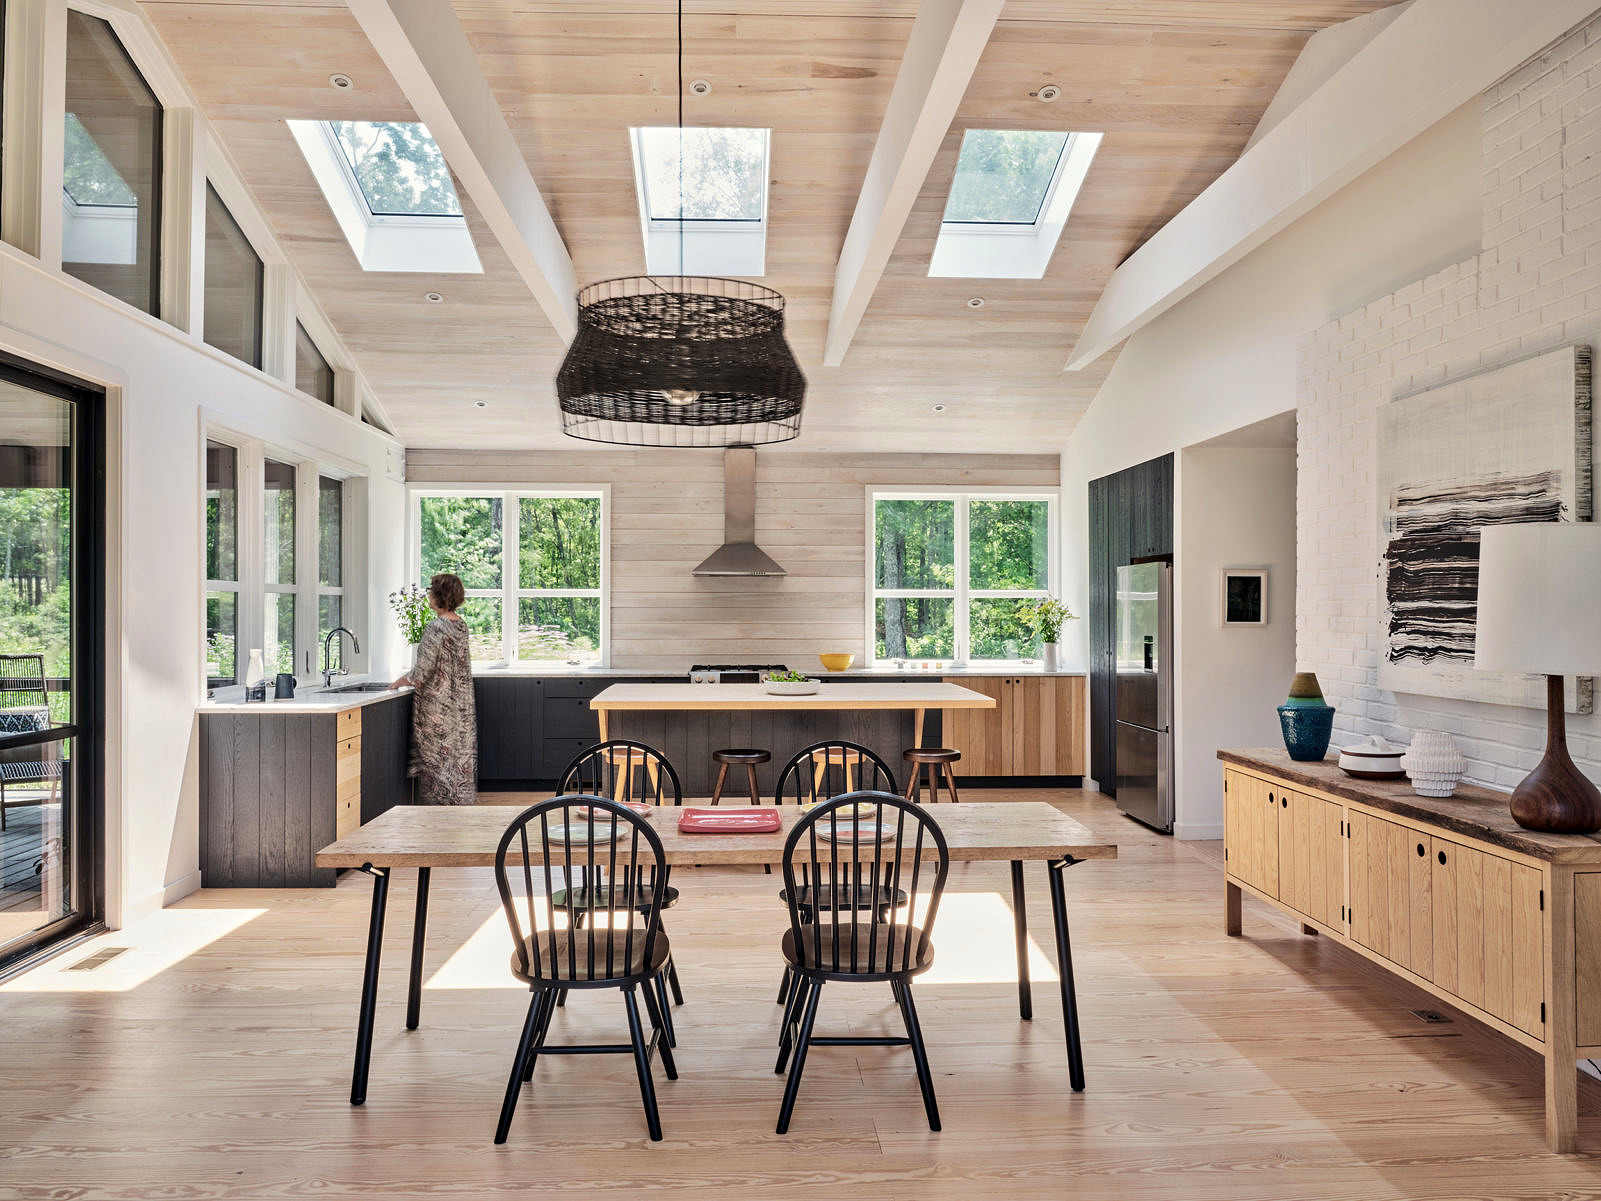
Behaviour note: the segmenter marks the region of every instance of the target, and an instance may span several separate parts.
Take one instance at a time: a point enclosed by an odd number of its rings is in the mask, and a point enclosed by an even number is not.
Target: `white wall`
[[[1405,742],[1416,729],[1446,730],[1455,737],[1469,761],[1468,779],[1503,787],[1513,787],[1539,760],[1546,729],[1545,711],[1391,693],[1376,686],[1384,638],[1378,606],[1379,522],[1376,490],[1378,409],[1394,398],[1572,343],[1601,344],[1601,15],[1487,91],[1482,126],[1483,252],[1414,280],[1312,331],[1301,340],[1299,369],[1301,574],[1299,659],[1317,674],[1336,713],[1336,740],[1374,731]],[[1569,744],[1575,759],[1592,778],[1601,777],[1601,714],[1569,717]]]
[[[1293,448],[1201,447],[1185,448],[1177,458],[1175,485],[1175,637],[1178,667],[1175,685],[1175,835],[1182,839],[1222,838],[1223,798],[1215,751],[1222,746],[1273,746],[1280,740],[1276,708],[1284,699],[1295,666],[1296,526],[1296,456]],[[1220,574],[1223,568],[1259,568],[1268,570],[1267,625],[1223,627],[1220,612]]]
[[[1062,461],[1064,589],[1074,612],[1086,612],[1087,485],[1090,480],[1294,408],[1296,391],[1296,339],[1351,307],[1478,250],[1480,235],[1479,103],[1472,103],[1453,114],[1128,340],[1103,386],[1067,442]],[[1085,623],[1078,623],[1072,665],[1081,669],[1087,661]]]
[[[107,809],[107,900],[109,917],[116,925],[198,886],[197,704],[202,698],[202,428],[209,419],[280,447],[369,477],[368,530],[373,586],[380,594],[404,578],[404,494],[396,442],[356,419],[326,406],[10,248],[0,244],[0,350],[108,388],[108,454]],[[386,610],[368,598],[374,665],[397,663],[401,649]]]

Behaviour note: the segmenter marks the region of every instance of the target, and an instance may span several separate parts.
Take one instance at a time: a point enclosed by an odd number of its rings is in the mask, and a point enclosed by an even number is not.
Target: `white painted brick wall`
[[[1419,728],[1452,732],[1469,761],[1470,780],[1511,788],[1538,762],[1546,728],[1544,712],[1385,692],[1375,683],[1383,640],[1378,611],[1379,534],[1375,489],[1377,408],[1395,397],[1576,341],[1601,348],[1601,22],[1599,15],[1487,90],[1483,96],[1483,250],[1477,257],[1418,280],[1303,337],[1298,348],[1298,574],[1297,641],[1301,670],[1315,670],[1336,713],[1336,746],[1370,732],[1405,741]],[[1601,781],[1601,715],[1569,717],[1570,748],[1590,776]]]

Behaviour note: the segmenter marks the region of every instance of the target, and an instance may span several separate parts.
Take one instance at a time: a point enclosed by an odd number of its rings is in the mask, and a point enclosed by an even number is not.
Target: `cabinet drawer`
[[[599,738],[593,736],[588,738],[546,738],[543,743],[543,758],[541,768],[536,774],[537,778],[556,780],[568,763],[583,751],[595,745]]]
[[[612,684],[618,682],[615,678],[575,677],[548,677],[543,680],[545,698],[588,699]]]
[[[351,797],[340,797],[336,803],[336,821],[335,832],[336,838],[342,838],[357,829],[361,825],[359,787]]]
[[[336,738],[342,742],[350,738],[359,737],[361,732],[362,713],[360,708],[354,708],[337,713]]]
[[[598,740],[599,732],[598,715],[590,709],[587,700],[580,698],[547,698],[544,707],[544,732],[546,739],[586,738],[592,741]]]

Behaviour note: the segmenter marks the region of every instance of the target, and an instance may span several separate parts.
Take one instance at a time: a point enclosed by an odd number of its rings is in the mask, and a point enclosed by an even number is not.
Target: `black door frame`
[[[76,829],[70,867],[74,912],[39,929],[0,952],[0,977],[11,975],[56,952],[63,945],[104,927],[106,837],[104,780],[106,691],[106,393],[101,387],[0,351],[0,379],[72,403],[74,416],[71,482],[73,499],[72,606],[73,771]]]

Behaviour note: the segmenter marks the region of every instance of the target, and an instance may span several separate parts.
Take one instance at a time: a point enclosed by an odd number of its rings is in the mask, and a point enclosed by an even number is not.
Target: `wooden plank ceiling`
[[[1317,29],[1385,6],[1384,0],[1014,0],[1006,7],[843,367],[821,366],[834,270],[915,12],[915,0],[692,0],[686,5],[684,77],[711,81],[711,95],[685,98],[689,124],[767,126],[773,129],[766,282],[787,296],[790,340],[811,384],[800,449],[1031,453],[1058,448],[1110,368],[1110,356],[1085,373],[1063,373],[1062,364],[1114,268],[1235,160],[1309,35]],[[408,445],[455,448],[573,446],[558,435],[552,382],[564,348],[464,195],[462,202],[486,271],[477,277],[362,272],[284,124],[286,118],[412,120],[411,109],[345,7],[301,0],[150,0],[146,8],[288,250]],[[644,270],[627,128],[675,120],[674,4],[669,0],[458,0],[456,7],[584,282]],[[1103,131],[1106,135],[1044,280],[934,280],[925,275],[964,129],[1027,128]],[[1048,81],[1064,89],[1052,105],[1029,96]],[[349,92],[328,85],[336,71],[356,80]]]

